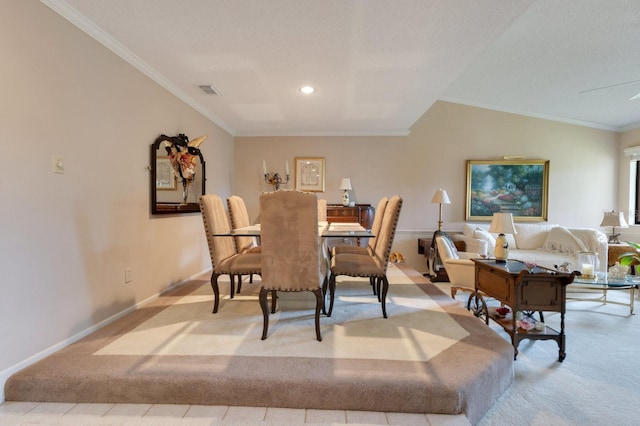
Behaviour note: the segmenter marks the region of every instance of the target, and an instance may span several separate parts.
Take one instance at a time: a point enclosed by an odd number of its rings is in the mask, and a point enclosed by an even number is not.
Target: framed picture
[[[525,222],[547,221],[549,160],[498,160],[494,161],[474,160],[467,160],[467,179],[465,216],[467,221],[491,221],[493,213],[497,212],[512,213],[515,221]]]
[[[156,156],[156,190],[176,190],[177,186],[176,181],[176,177],[172,166],[168,156]]]
[[[325,192],[325,159],[321,157],[295,157],[295,186],[296,190],[314,192]]]

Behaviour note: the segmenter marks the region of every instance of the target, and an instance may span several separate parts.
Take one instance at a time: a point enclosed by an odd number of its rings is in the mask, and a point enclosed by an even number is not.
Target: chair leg
[[[370,277],[369,279],[370,281],[371,287],[372,285],[372,290],[374,295],[377,295],[376,283],[376,279],[374,277]]]
[[[455,299],[455,297],[457,293],[457,287],[456,287],[452,285],[450,291],[451,289],[451,297]]]
[[[229,274],[230,278],[230,299],[233,299],[235,295],[235,275],[231,274]]]
[[[277,292],[276,290],[272,290],[271,292],[272,296],[271,313],[275,313],[276,312],[277,298]]]
[[[336,276],[332,273],[331,273],[329,281],[329,309],[327,315],[329,317],[331,317],[332,312],[333,308],[335,291],[336,281]]]
[[[321,291],[322,299],[322,314],[327,315],[326,305],[325,300],[326,293],[328,285],[328,276],[325,276],[323,282]]]
[[[324,304],[323,301],[324,299],[323,294],[320,288],[313,290],[316,297],[315,323],[316,332],[316,336],[318,341],[322,341],[322,338],[320,328],[320,314],[321,308]]]
[[[265,340],[267,337],[269,322],[269,317],[267,297],[268,293],[267,289],[261,288],[259,295],[259,301],[263,314],[263,331],[262,335],[261,340]]]
[[[242,286],[242,275],[239,274],[237,277],[238,279],[237,289],[237,293],[240,294]]]
[[[382,297],[381,301],[382,307],[383,317],[387,319],[386,304],[386,297],[388,290],[389,284],[386,275],[382,278],[381,277],[382,285]]]
[[[212,313],[217,313],[219,305],[219,296],[218,277],[219,275],[214,272],[213,271],[211,278],[211,284],[214,295],[214,305]]]

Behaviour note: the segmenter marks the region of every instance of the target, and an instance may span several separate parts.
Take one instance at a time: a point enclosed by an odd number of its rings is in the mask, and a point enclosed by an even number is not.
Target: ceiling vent
[[[199,85],[198,87],[205,93],[209,95],[219,95],[218,91],[210,85]]]

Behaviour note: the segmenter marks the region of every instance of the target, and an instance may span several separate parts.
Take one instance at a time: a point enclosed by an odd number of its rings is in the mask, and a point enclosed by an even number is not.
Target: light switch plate
[[[58,156],[53,156],[52,161],[52,171],[55,173],[60,174],[64,174],[64,160],[62,157]]]

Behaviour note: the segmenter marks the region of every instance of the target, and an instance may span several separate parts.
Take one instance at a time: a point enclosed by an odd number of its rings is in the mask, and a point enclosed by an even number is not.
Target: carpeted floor
[[[405,264],[389,267],[390,288],[387,305],[389,319],[382,318],[380,306],[366,280],[345,279],[338,283],[336,304],[332,318],[321,317],[323,343],[315,340],[310,295],[281,293],[278,312],[271,316],[268,340],[261,342],[262,314],[256,299],[257,285],[244,284],[241,295],[232,300],[225,297],[217,314],[211,314],[212,298],[208,277],[190,283],[72,345],[16,374],[7,382],[5,393],[7,401],[34,401],[230,405],[457,414],[463,413],[475,424],[513,381],[513,350],[509,343],[471,315],[447,295]],[[222,291],[228,294],[228,285],[222,284]]]

